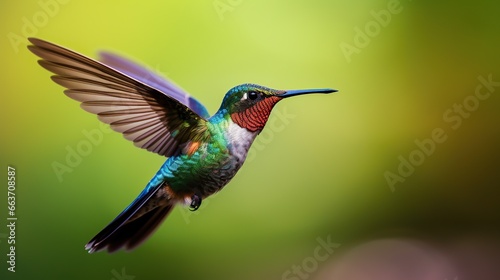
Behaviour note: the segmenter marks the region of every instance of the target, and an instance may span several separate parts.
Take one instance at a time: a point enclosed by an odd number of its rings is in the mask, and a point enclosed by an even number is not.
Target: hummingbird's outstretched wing
[[[136,69],[125,72],[113,68],[90,58],[49,42],[34,38],[28,38],[33,45],[28,46],[30,51],[43,59],[38,61],[41,66],[56,74],[51,78],[57,83],[68,89],[63,92],[71,98],[81,102],[81,106],[84,110],[98,115],[100,120],[111,125],[112,129],[123,134],[125,138],[134,142],[137,146],[168,157],[178,153],[186,143],[202,141],[208,135],[205,116],[201,116],[198,112],[205,114],[200,108],[201,104],[193,99],[187,98],[187,103],[182,103],[181,93],[173,89],[167,92],[162,91],[165,87],[165,83],[159,83],[147,84],[147,79],[139,79],[142,72]],[[175,92],[172,97],[168,95]]]

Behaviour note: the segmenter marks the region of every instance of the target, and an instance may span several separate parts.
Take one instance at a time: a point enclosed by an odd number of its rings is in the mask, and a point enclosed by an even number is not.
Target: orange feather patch
[[[186,147],[186,154],[190,156],[194,154],[197,150],[199,147],[201,143],[199,142],[190,142]]]

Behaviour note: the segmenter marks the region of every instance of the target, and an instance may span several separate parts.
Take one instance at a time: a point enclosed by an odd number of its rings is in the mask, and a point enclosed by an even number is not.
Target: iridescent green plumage
[[[67,49],[42,40],[30,38],[32,45],[27,48],[43,59],[39,61],[41,66],[56,74],[52,79],[57,83],[67,88],[65,94],[81,103],[82,108],[97,115],[101,121],[110,124],[112,129],[121,133],[137,146],[167,157],[166,161],[140,194],[128,207],[86,245],[86,249],[92,252],[107,249],[110,253],[123,247],[131,249],[137,246],[149,236],[167,216],[176,203],[188,203],[194,211],[200,206],[204,198],[220,190],[232,179],[245,160],[248,150],[255,138],[264,127],[275,104],[284,98],[309,93],[328,93],[336,91],[329,89],[282,91],[247,83],[235,87],[226,94],[218,111],[211,118],[203,105],[172,83],[129,61],[111,54],[104,54],[101,63]]]

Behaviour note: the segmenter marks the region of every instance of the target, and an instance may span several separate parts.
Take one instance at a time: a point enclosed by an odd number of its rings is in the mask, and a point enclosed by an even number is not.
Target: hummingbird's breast
[[[162,168],[165,179],[172,189],[178,194],[186,194],[197,193],[206,197],[222,189],[235,175],[244,162],[246,158],[248,150],[257,134],[257,132],[251,132],[230,121],[225,125],[220,125],[210,128],[211,137],[208,141],[200,144],[196,150],[191,154],[182,154],[168,159]]]

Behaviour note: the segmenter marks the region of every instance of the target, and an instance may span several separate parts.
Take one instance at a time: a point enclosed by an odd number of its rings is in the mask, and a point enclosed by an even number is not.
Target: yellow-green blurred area
[[[498,237],[500,218],[500,19],[500,4],[490,1],[325,1],[270,1],[222,0],[180,1],[115,1],[38,0],[0,2],[1,110],[1,135],[0,244],[0,279],[303,279],[317,275],[312,263],[306,261],[302,276],[290,270],[293,265],[302,266],[318,245],[318,238],[341,244],[330,256],[367,240],[385,237],[425,236],[443,242],[461,235],[475,234]],[[87,254],[84,245],[134,199],[166,159],[138,148],[108,128],[62,93],[64,89],[50,80],[50,74],[36,63],[37,58],[27,50],[27,37],[40,37],[96,59],[100,50],[112,51],[133,59],[176,82],[215,113],[226,91],[239,83],[252,82],[279,89],[336,88],[340,92],[329,95],[311,95],[288,99],[275,107],[268,126],[257,139],[244,167],[223,191],[206,200],[196,213],[178,206],[157,232],[137,250],[129,252]],[[16,168],[16,273],[8,272],[7,183],[8,165]],[[328,261],[316,261],[319,268]]]

